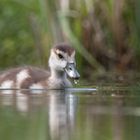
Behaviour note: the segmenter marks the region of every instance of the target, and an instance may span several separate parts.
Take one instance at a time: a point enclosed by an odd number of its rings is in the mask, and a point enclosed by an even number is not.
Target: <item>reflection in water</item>
[[[58,139],[59,136],[59,139],[66,140],[68,139],[69,135],[68,133],[70,133],[72,129],[73,131],[74,129],[74,125],[75,115],[77,100],[76,101],[76,96],[69,94],[65,94],[64,92],[60,91],[58,92],[54,91],[50,91],[50,95],[49,110],[49,118],[50,134],[52,139]]]
[[[7,91],[1,91],[0,96],[0,139],[13,140],[77,140],[116,140],[135,140],[139,139],[140,135],[139,133],[140,129],[140,100],[139,96],[131,96],[131,94],[127,92],[113,91],[107,93],[107,94],[103,91],[89,91],[83,92],[73,89],[65,91],[58,90],[42,91],[38,90],[34,91],[25,90]]]
[[[77,97],[76,96],[71,94],[68,90],[66,94],[65,91],[61,90],[50,90],[45,93],[46,92],[38,91],[30,91],[22,90],[24,91],[18,90],[17,91],[13,91],[12,94],[5,94],[5,92],[9,93],[11,92],[5,91],[1,95],[1,100],[2,106],[14,106],[18,111],[21,114],[27,115],[33,112],[34,108],[35,110],[39,107],[40,108],[45,108],[48,110],[47,114],[48,118],[49,130],[50,134],[49,134],[51,139],[53,140],[62,139],[60,140],[65,140],[69,139],[69,136],[72,131],[74,131],[74,125],[77,101]]]

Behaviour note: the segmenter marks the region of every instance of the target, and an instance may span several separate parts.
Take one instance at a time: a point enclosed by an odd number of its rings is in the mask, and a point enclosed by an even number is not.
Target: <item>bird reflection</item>
[[[42,111],[42,107],[44,112],[45,109],[46,117],[47,115],[46,120],[48,125],[49,131],[50,139],[54,140],[59,139],[63,140],[70,139],[69,137],[72,133],[74,130],[75,118],[76,114],[77,100],[77,96],[76,96],[69,92],[71,91],[57,90],[37,91],[21,90],[14,90],[10,92],[2,91],[1,89],[0,98],[1,102],[1,106],[9,106],[13,107],[19,112],[23,115],[28,116],[28,114],[32,115],[34,113],[32,112],[37,112],[38,110]],[[4,94],[7,93],[9,94]]]
[[[62,91],[56,94],[54,93],[57,91],[51,91],[54,92],[50,94],[49,111],[49,122],[51,135],[54,140],[58,138],[58,137],[63,140],[64,138],[64,140],[68,139],[69,135],[69,134],[74,128],[75,115],[76,111],[76,106],[77,100],[75,96],[69,93],[65,94],[65,92],[62,92]]]

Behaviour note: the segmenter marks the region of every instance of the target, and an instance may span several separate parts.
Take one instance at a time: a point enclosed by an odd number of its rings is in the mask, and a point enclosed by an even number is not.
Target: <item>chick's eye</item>
[[[59,54],[58,53],[58,57],[61,59],[65,58],[62,56],[64,55]]]

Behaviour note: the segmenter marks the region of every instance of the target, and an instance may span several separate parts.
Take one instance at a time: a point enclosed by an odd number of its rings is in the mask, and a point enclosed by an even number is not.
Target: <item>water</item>
[[[43,90],[37,90],[33,91],[25,90],[13,90],[11,91],[7,90],[0,90],[0,139],[3,140],[139,140],[140,136],[140,92],[139,88],[133,87],[121,87],[119,86],[115,87],[109,86],[104,87],[88,88],[67,89],[66,91],[61,90],[49,90],[51,91]]]
[[[77,85],[79,81],[80,80],[74,80],[74,84]]]

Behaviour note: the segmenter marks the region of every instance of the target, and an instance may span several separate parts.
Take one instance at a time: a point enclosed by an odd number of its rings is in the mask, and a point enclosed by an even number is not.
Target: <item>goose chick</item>
[[[62,89],[70,87],[72,87],[72,85],[68,78],[66,77],[68,76],[73,79],[79,79],[80,76],[76,69],[75,54],[75,50],[70,45],[63,43],[59,44],[58,44],[51,49],[49,61],[50,72],[39,68],[28,66],[16,68],[11,69],[3,72],[0,76],[0,89]]]

